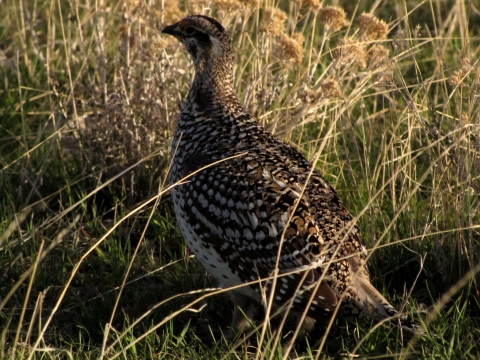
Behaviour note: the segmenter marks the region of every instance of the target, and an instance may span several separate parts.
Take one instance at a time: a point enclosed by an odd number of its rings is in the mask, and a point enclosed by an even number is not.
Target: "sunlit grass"
[[[374,358],[478,358],[480,351],[479,233],[480,155],[480,14],[470,2],[409,4],[402,1],[338,2],[342,9],[313,1],[163,1],[157,4],[134,1],[77,2],[11,0],[4,3],[0,31],[0,204],[0,322],[0,358],[151,358],[280,359],[286,342],[276,333],[281,317],[262,324],[262,308],[248,347],[243,339],[227,343],[223,336],[231,321],[231,303],[186,248],[178,229],[165,182],[169,164],[170,141],[181,105],[190,85],[194,70],[185,51],[173,38],[160,36],[160,29],[190,13],[208,14],[220,20],[233,36],[236,53],[236,86],[240,100],[272,133],[299,148],[329,180],[358,221],[369,248],[369,267],[373,282],[392,303],[426,324],[427,335],[418,339],[395,329],[364,322],[335,321],[324,338],[325,327],[316,330],[292,357],[329,358],[344,352]]]

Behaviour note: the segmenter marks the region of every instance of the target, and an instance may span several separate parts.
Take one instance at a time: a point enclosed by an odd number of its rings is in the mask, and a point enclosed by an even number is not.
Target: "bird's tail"
[[[380,321],[382,320],[389,319],[388,323],[395,326],[399,326],[411,332],[421,335],[425,333],[425,331],[421,325],[404,315],[399,314],[397,310],[392,306],[388,302],[370,283],[369,281],[361,276],[358,276],[356,280],[358,283],[358,290],[360,298],[364,302],[362,306],[363,310],[360,314],[361,317],[373,318]]]

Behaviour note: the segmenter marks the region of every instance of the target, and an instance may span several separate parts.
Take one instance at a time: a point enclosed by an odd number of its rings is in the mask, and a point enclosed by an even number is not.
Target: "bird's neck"
[[[213,61],[200,61],[195,64],[195,75],[192,86],[187,98],[187,102],[192,102],[197,104],[206,109],[213,108],[220,109],[225,106],[229,108],[241,108],[235,90],[234,85],[233,64],[229,61],[221,61],[211,62]]]

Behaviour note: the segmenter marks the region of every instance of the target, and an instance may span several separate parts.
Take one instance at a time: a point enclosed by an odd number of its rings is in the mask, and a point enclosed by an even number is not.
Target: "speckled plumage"
[[[380,320],[393,316],[391,323],[398,325],[397,312],[371,284],[365,263],[366,250],[363,238],[351,215],[330,185],[297,150],[268,133],[239,103],[233,87],[233,71],[234,53],[230,37],[220,23],[208,17],[195,15],[165,28],[163,32],[174,36],[185,45],[193,59],[196,73],[192,86],[184,103],[172,145],[172,165],[169,181],[172,185],[184,179],[171,190],[179,226],[188,244],[205,268],[226,287],[267,278],[272,275],[278,260],[279,276],[275,288],[274,301],[276,306],[282,306],[291,300],[294,311],[303,312],[309,305],[308,316],[315,319],[328,318],[340,305],[339,315],[371,317]],[[232,292],[235,308],[233,330],[242,330],[247,326],[236,308],[240,307],[250,317],[253,311],[251,300],[261,301],[260,286],[256,284],[241,287]],[[418,325],[401,316],[401,326],[414,331],[419,329]],[[268,291],[272,282],[265,281],[261,284]]]

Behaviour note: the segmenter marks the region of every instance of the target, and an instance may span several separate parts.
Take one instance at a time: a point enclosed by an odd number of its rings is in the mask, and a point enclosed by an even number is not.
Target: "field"
[[[232,318],[231,302],[188,250],[177,227],[167,181],[172,133],[193,75],[193,67],[187,53],[174,38],[160,34],[162,29],[189,14],[200,13],[215,17],[230,31],[236,51],[235,81],[239,99],[252,114],[275,135],[300,149],[328,179],[355,217],[369,248],[369,268],[374,285],[396,306],[423,324],[427,335],[417,336],[371,322],[337,320],[328,326],[321,326],[289,352],[292,359],[368,358],[423,359],[480,359],[480,6],[474,1],[336,1],[334,6],[313,0],[92,1],[5,0],[0,6],[0,236],[0,359],[282,359],[285,343],[278,334],[278,319],[260,326],[249,341],[227,342],[223,336]],[[258,323],[263,319],[260,305]]]

